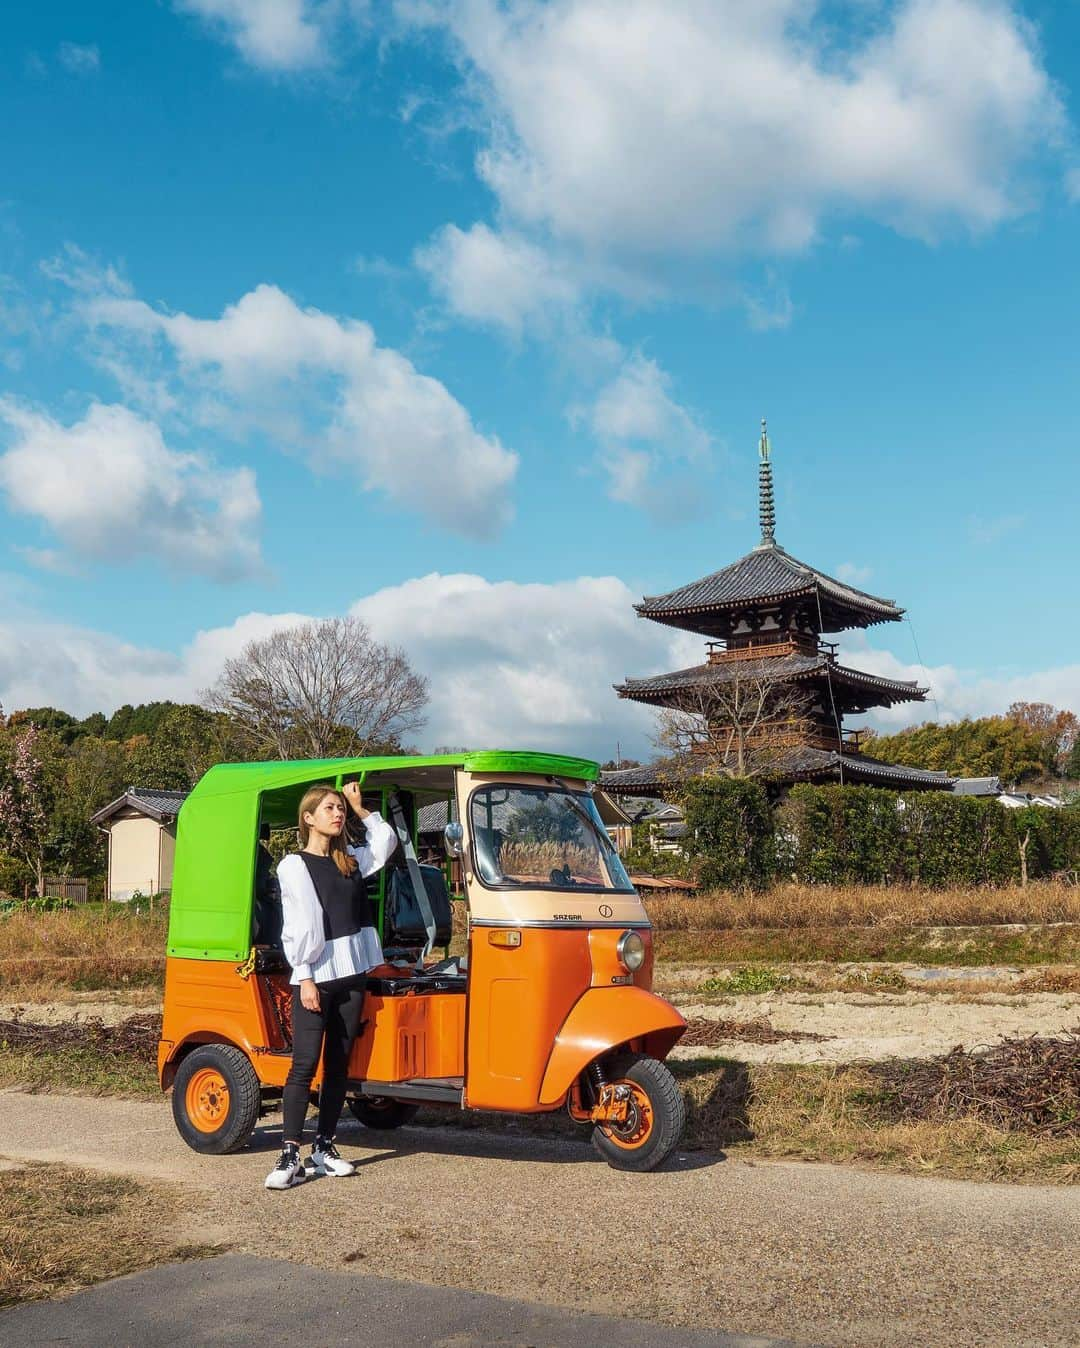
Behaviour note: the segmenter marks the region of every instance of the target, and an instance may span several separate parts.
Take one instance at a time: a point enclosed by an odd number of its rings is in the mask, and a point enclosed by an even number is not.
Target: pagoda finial
[[[767,433],[766,419],[762,417],[759,450],[760,459],[759,468],[759,510],[761,529],[761,546],[775,546],[775,514],[772,470],[770,458],[770,444]]]

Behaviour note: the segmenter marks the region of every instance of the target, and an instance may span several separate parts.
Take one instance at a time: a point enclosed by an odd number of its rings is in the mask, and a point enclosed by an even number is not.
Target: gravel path
[[[382,1142],[370,1132],[343,1130],[343,1148],[364,1162],[354,1180],[320,1180],[283,1195],[261,1188],[279,1142],[276,1128],[262,1131],[253,1150],[222,1158],[201,1158],[181,1144],[165,1104],[0,1092],[0,1152],[16,1159],[51,1159],[183,1182],[198,1210],[179,1238],[220,1241],[242,1252],[509,1296],[595,1313],[633,1313],[671,1324],[775,1336],[824,1345],[1077,1345],[1079,1204],[1075,1190],[985,1185],[864,1173],[835,1167],[737,1162],[695,1154],[681,1156],[661,1173],[639,1177],[612,1171],[581,1145],[521,1137],[405,1129]]]

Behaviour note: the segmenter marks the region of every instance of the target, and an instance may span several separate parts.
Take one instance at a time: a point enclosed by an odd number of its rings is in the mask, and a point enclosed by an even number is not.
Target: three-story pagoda
[[[840,663],[828,635],[903,619],[904,611],[893,602],[865,593],[795,558],[777,543],[770,443],[763,420],[759,452],[760,543],[745,556],[718,571],[664,595],[644,598],[635,608],[640,617],[702,635],[710,646],[704,664],[645,678],[629,678],[615,688],[621,698],[684,712],[700,712],[709,719],[713,742],[723,741],[729,726],[712,724],[739,703],[732,690],[749,682],[772,691],[777,706],[799,704],[799,715],[787,721],[767,774],[779,784],[802,780],[881,785],[897,789],[950,789],[953,780],[947,774],[883,763],[860,751],[859,732],[844,731],[843,718],[903,702],[924,701],[928,690],[917,683],[884,678]],[[664,795],[676,781],[708,771],[701,757],[689,752],[677,760],[603,774],[605,790],[634,795]]]

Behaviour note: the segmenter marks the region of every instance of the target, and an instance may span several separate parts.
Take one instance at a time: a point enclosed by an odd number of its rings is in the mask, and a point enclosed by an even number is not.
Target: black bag
[[[384,946],[423,946],[427,939],[425,924],[414,894],[408,871],[404,868],[397,868],[388,872],[387,878]],[[420,864],[419,868],[435,922],[436,930],[434,945],[444,946],[450,943],[452,930],[451,903],[443,871],[438,867]]]

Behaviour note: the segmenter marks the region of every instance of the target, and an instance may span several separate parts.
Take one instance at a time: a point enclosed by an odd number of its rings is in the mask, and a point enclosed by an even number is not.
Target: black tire
[[[418,1112],[418,1105],[385,1097],[352,1096],[347,1099],[348,1106],[354,1117],[366,1127],[376,1130],[392,1130],[411,1122]]]
[[[608,1164],[617,1169],[638,1172],[651,1171],[660,1165],[679,1144],[685,1125],[685,1102],[676,1081],[667,1067],[656,1059],[640,1054],[621,1054],[605,1063],[605,1077],[610,1084],[625,1084],[632,1087],[635,1098],[630,1119],[623,1129],[611,1125],[595,1125],[592,1136],[593,1146]]]
[[[238,1150],[248,1141],[258,1120],[260,1109],[260,1083],[249,1059],[243,1051],[230,1045],[210,1044],[194,1049],[180,1063],[173,1083],[172,1100],[173,1116],[181,1136],[192,1149],[205,1154],[224,1154]],[[214,1073],[225,1085],[224,1093],[215,1093]],[[207,1102],[201,1114],[193,1095]],[[215,1120],[220,1111],[220,1122],[217,1127],[209,1127]]]

